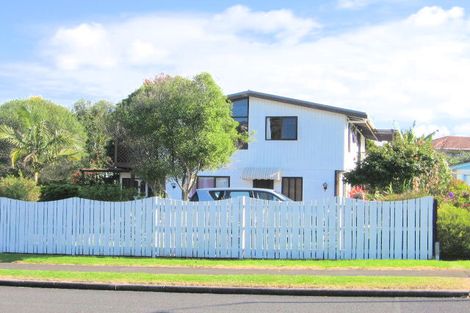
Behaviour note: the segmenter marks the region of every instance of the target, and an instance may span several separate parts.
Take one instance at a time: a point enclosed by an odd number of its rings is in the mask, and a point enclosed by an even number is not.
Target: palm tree
[[[34,175],[35,182],[38,183],[41,170],[47,165],[52,163],[62,158],[72,160],[80,158],[83,152],[80,144],[74,135],[63,129],[56,129],[46,120],[40,118],[36,115],[32,113],[31,109],[27,107],[23,107],[18,111],[19,121],[22,127],[14,128],[4,124],[0,126],[0,139],[9,143],[12,147],[10,154],[11,163],[13,167],[17,166],[18,162],[25,168],[30,170]]]

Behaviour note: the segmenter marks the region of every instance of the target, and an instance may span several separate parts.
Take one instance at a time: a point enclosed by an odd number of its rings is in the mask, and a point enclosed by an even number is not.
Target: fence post
[[[240,254],[241,258],[244,258],[245,256],[246,240],[246,199],[244,196],[240,198],[239,203],[239,209],[241,205],[242,215],[242,221],[241,225],[242,229],[241,234],[241,252]]]
[[[3,231],[4,226],[5,222],[4,221],[4,217],[2,214],[2,209],[3,205],[2,203],[3,199],[4,198],[0,197],[0,253],[3,253],[4,251],[5,240],[3,237],[4,232]]]
[[[151,217],[152,217],[152,221],[151,226],[152,224],[152,230],[153,244],[151,248],[151,254],[152,258],[156,258],[157,240],[157,216],[156,211],[157,213],[157,207],[159,198],[156,195],[153,202],[152,200],[152,204],[153,204],[151,208],[152,212]]]
[[[438,243],[437,226],[437,218],[438,200],[434,198],[433,201],[433,208],[432,233],[433,241],[432,239],[433,245],[432,247],[433,251],[433,255],[438,261],[440,252],[438,246],[437,248]]]

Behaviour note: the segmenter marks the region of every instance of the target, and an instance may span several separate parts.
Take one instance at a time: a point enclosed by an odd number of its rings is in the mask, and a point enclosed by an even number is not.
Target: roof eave
[[[346,115],[349,117],[361,118],[366,119],[368,118],[367,114],[364,112],[331,106],[292,98],[274,95],[250,90],[246,90],[238,93],[230,94],[227,97],[232,101],[240,99],[249,97],[253,97],[262,99],[286,103],[319,110],[335,113]]]

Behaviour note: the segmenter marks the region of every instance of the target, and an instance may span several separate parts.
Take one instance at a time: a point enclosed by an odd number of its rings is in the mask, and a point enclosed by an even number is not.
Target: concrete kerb
[[[461,298],[470,297],[470,291],[445,290],[357,290],[335,289],[306,289],[284,288],[258,288],[236,287],[219,287],[197,286],[173,286],[151,285],[123,284],[90,283],[72,282],[39,281],[27,280],[0,280],[0,286],[30,287],[35,288],[79,289],[92,290],[127,291],[156,292],[187,293],[233,294],[258,295],[313,296],[365,297],[425,297],[448,298]]]

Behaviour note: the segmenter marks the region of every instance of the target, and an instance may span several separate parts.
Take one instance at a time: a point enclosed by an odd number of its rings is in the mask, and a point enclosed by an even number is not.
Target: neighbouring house
[[[274,189],[297,201],[315,199],[330,196],[345,196],[348,191],[343,181],[343,173],[356,167],[357,162],[363,159],[365,154],[365,140],[386,141],[391,140],[394,130],[381,130],[375,128],[366,113],[357,111],[253,91],[245,91],[227,96],[233,102],[233,118],[240,123],[240,128],[252,134],[251,141],[247,144],[240,146],[238,151],[233,155],[231,163],[215,171],[205,171],[198,174],[197,188],[220,187],[253,187]],[[121,182],[125,185],[134,185],[143,191],[147,188],[142,181],[132,175],[132,171],[121,172]],[[181,200],[181,191],[176,184],[168,181],[166,185],[167,196]],[[116,165],[123,169],[130,169],[124,154],[116,153]]]
[[[435,149],[444,153],[452,159],[455,163],[457,162],[461,164],[456,164],[451,167],[453,175],[456,178],[464,181],[470,185],[470,162],[468,162],[470,155],[470,137],[460,136],[446,136],[433,140],[433,146]]]
[[[470,137],[460,136],[447,136],[435,139],[432,142],[434,148],[439,151],[445,153],[450,156],[455,156],[464,153],[470,153]]]
[[[468,163],[464,163],[452,166],[451,167],[454,177],[463,181],[470,185],[470,162],[466,162]]]

